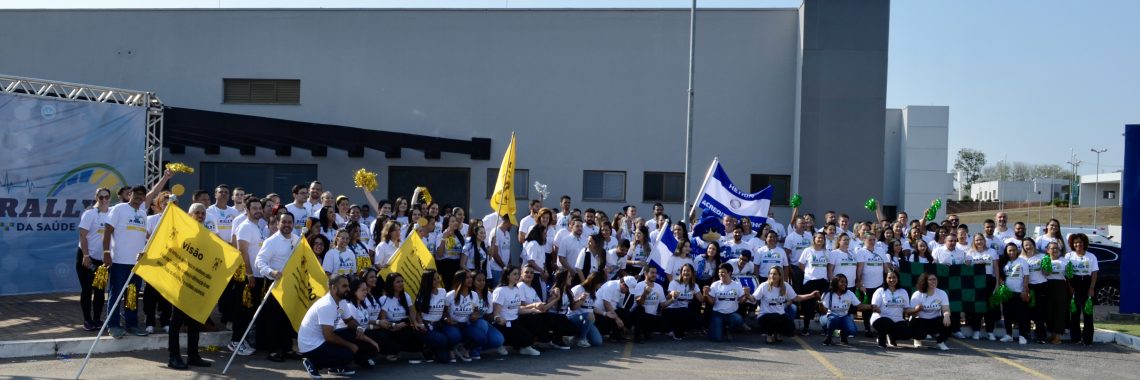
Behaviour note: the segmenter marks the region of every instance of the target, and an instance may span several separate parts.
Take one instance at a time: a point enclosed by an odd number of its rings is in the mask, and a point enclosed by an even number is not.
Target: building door
[[[433,197],[433,201],[443,206],[463,207],[469,217],[471,213],[469,208],[470,192],[470,168],[423,167],[392,166],[388,170],[389,174],[388,199],[394,200],[398,197],[410,198],[416,186],[426,186]]]

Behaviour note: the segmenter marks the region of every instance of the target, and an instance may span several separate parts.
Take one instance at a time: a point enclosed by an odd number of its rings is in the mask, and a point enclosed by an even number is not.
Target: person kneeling
[[[330,280],[329,292],[312,304],[303,318],[298,333],[298,346],[303,357],[302,363],[310,376],[314,378],[320,378],[319,370],[325,368],[331,368],[332,372],[344,375],[355,374],[346,367],[352,360],[354,355],[358,350],[358,346],[342,337],[335,332],[335,327],[343,315],[339,312],[347,307],[344,297],[349,291],[349,282],[346,276],[337,275]]]
[[[855,334],[856,329],[853,316],[850,311],[853,306],[860,310],[871,310],[870,305],[862,304],[858,297],[855,297],[853,292],[848,290],[846,274],[838,273],[831,279],[829,292],[822,297],[821,312],[826,313],[819,318],[826,337],[823,345],[831,345],[834,332],[838,330],[843,344],[849,344],[847,336]]]
[[[942,290],[937,288],[938,278],[934,274],[924,273],[918,278],[917,289],[911,297],[911,303],[914,307],[915,313],[910,322],[910,326],[914,337],[914,344],[915,348],[921,348],[922,344],[919,338],[929,335],[936,335],[937,347],[944,351],[949,350],[945,343],[951,335],[949,303],[947,294]]]

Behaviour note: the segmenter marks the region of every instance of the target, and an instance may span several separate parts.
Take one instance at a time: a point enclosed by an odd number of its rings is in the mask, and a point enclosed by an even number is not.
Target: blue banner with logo
[[[144,176],[145,108],[0,93],[0,295],[79,290],[80,286],[76,271],[80,216],[95,200],[96,188],[105,187],[111,190],[113,204],[119,201],[114,195],[121,186],[141,184]],[[92,248],[102,253],[102,246]]]

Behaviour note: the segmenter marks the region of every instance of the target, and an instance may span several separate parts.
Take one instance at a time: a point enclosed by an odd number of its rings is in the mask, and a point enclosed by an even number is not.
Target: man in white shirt
[[[520,220],[519,223],[518,240],[520,244],[525,242],[526,235],[535,224],[542,207],[541,201],[537,199],[532,199],[530,202],[530,214]]]
[[[292,189],[293,203],[287,204],[284,208],[294,216],[302,234],[309,218],[317,214],[310,214],[309,212],[310,208],[308,203],[306,203],[309,198],[309,189],[302,185],[295,185]]]
[[[1007,244],[1013,243],[1017,246],[1019,250],[1022,249],[1022,243],[1026,236],[1026,228],[1023,222],[1016,222],[1014,226],[1012,235],[1003,241],[1003,246]],[[999,224],[1000,227],[1000,221]]]
[[[213,221],[217,235],[227,242],[231,242],[233,233],[233,221],[240,212],[234,208],[228,206],[231,192],[229,186],[224,184],[220,184],[215,189],[215,203],[207,208],[207,219]]]
[[[1002,242],[1014,236],[1014,231],[1008,228],[1007,220],[1007,214],[1004,212],[998,212],[995,214],[996,226],[994,235],[998,237]],[[1020,242],[1018,244],[1020,247]]]
[[[767,217],[766,222],[771,228],[771,230],[776,232],[779,238],[779,239],[783,239],[787,236],[787,232],[784,226],[776,221],[775,216],[773,211],[769,210]]]
[[[659,229],[659,223],[660,218],[664,215],[664,207],[662,203],[658,202],[653,204],[653,218],[647,221],[646,225],[651,234],[652,233]]]
[[[488,269],[488,283],[493,284],[497,284],[501,277],[502,272],[511,260],[511,223],[509,218],[505,216],[499,216],[497,228],[493,228],[493,235],[489,240],[490,260],[487,261]]]
[[[226,291],[231,293],[233,320],[231,342],[227,347],[231,352],[236,351],[239,355],[246,356],[252,354],[256,351],[245,342],[240,343],[242,336],[250,325],[255,310],[255,306],[260,304],[263,291],[268,284],[260,273],[255,271],[254,259],[266,238],[267,229],[263,218],[264,214],[262,207],[263,203],[258,197],[248,197],[246,201],[247,219],[236,228],[235,238],[238,249],[242,257],[241,268],[246,281],[238,281],[240,276],[235,276]],[[250,288],[251,300],[251,305],[247,307],[242,300],[242,295],[246,288]]]
[[[348,278],[342,276],[336,276],[329,280],[329,292],[312,304],[305,314],[298,330],[298,348],[304,357],[302,363],[308,373],[314,378],[320,378],[320,369],[333,368],[332,373],[344,375],[356,373],[348,369],[349,363],[361,348],[341,334],[355,334],[356,331],[344,329],[337,331],[335,326],[347,318],[344,311],[349,307],[344,298],[350,294]]]
[[[596,212],[593,208],[589,208],[584,211],[582,219],[583,221],[583,235],[589,236],[598,233],[600,227],[596,225]]]
[[[309,185],[306,194],[307,196],[304,205],[307,211],[307,215],[310,217],[315,217],[323,206],[323,201],[321,197],[324,192],[322,183],[314,180]]]
[[[732,276],[743,275],[754,275],[756,266],[752,259],[753,253],[749,250],[746,249],[739,251],[739,257],[727,261],[733,268]]]
[[[934,249],[933,256],[938,264],[951,265],[960,265],[965,263],[966,257],[966,253],[962,250],[958,248],[958,236],[955,234],[949,234],[944,239],[944,245]],[[953,333],[953,336],[959,339],[964,339],[965,335],[961,333],[960,329],[961,319],[961,312],[951,312],[951,323],[950,328]]]
[[[300,237],[293,233],[294,219],[293,215],[287,212],[278,216],[278,232],[266,239],[257,254],[254,262],[257,273],[268,280],[275,281],[279,279],[282,271],[296,247],[300,242]],[[291,333],[292,327],[283,309],[275,298],[271,297],[265,301],[263,312],[259,315],[257,334],[257,342],[270,351],[269,361],[282,362],[287,356],[286,352],[291,350],[292,344]]]
[[[669,331],[669,327],[659,311],[669,304],[662,286],[656,283],[657,273],[656,267],[649,266],[644,269],[645,280],[636,284],[630,291],[636,296],[635,300],[638,306],[634,310],[633,336],[635,343],[650,339],[654,333]]]
[[[119,302],[115,309],[113,304],[122,290],[132,284],[138,292],[142,292],[142,279],[136,275],[132,277],[129,284],[127,280],[147,242],[146,207],[159,193],[173,175],[168,169],[158,183],[153,186],[149,193],[144,186],[136,186],[130,189],[128,202],[117,204],[109,209],[104,227],[103,244],[103,265],[108,268],[108,290],[112,296],[108,299],[107,313],[109,332],[114,338],[121,338],[127,333],[140,336],[149,335],[144,329],[138,327],[137,311],[125,308],[125,300]],[[126,326],[120,328],[120,306]]]
[[[983,234],[986,241],[986,246],[990,249],[992,249],[999,254],[1004,253],[1003,244],[1003,239],[996,235],[995,234],[996,222],[992,219],[986,219],[983,225],[984,229]]]
[[[577,262],[579,253],[581,254],[582,249],[587,247],[587,238],[583,233],[583,221],[579,218],[572,218],[569,225],[568,233],[559,238],[555,245],[554,252],[557,256],[559,267],[571,271],[571,278],[579,275],[578,270],[573,264]]]
[[[556,216],[556,227],[559,231],[568,228],[572,207],[571,197],[567,195],[561,196],[559,206],[561,211]]]

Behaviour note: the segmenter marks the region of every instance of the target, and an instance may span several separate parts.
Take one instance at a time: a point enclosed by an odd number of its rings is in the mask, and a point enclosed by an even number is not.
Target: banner
[[[499,169],[498,176],[494,190],[489,202],[492,209],[499,215],[507,214],[512,224],[517,225],[516,213],[515,186],[514,182],[515,170],[515,136],[512,134],[511,140],[505,153]]]
[[[666,282],[666,275],[670,274],[667,269],[672,267],[671,261],[677,246],[679,243],[670,229],[662,229],[657,239],[652,246],[649,258],[649,264],[657,269],[658,274],[655,282],[664,286],[668,286]]]
[[[708,210],[720,217],[727,215],[734,217],[738,220],[745,217],[749,218],[753,231],[760,231],[766,221],[773,189],[770,185],[755,193],[745,193],[736,187],[732,182],[717,160],[714,160],[712,173],[709,177],[698,195],[698,204],[700,208]],[[726,231],[728,235],[733,231]]]
[[[406,238],[390,260],[388,267],[381,270],[380,275],[385,278],[390,273],[398,273],[404,278],[404,289],[414,299],[418,293],[423,270],[436,268],[434,257],[417,234],[413,233]]]
[[[982,313],[986,311],[991,294],[987,292],[985,264],[963,265],[925,264],[906,261],[899,261],[899,287],[907,289],[911,293],[915,292],[917,279],[924,273],[934,273],[938,278],[938,288],[946,292],[950,301],[950,308],[952,312]]]
[[[169,204],[155,230],[145,252],[134,269],[135,273],[158,291],[167,300],[184,312],[188,316],[201,323],[207,319],[240,263],[241,256],[238,250],[207,229],[174,204]]]
[[[306,239],[300,239],[302,243],[297,246],[283,269],[272,294],[277,300],[288,317],[295,331],[299,330],[302,319],[309,308],[314,302],[328,292],[328,278]]]
[[[64,100],[3,93],[0,97],[0,203],[0,295],[70,291],[80,289],[75,273],[79,218],[85,209],[94,202],[95,190],[101,186],[111,189],[113,205],[119,201],[113,197],[121,186],[143,184],[146,108],[111,104]]]

